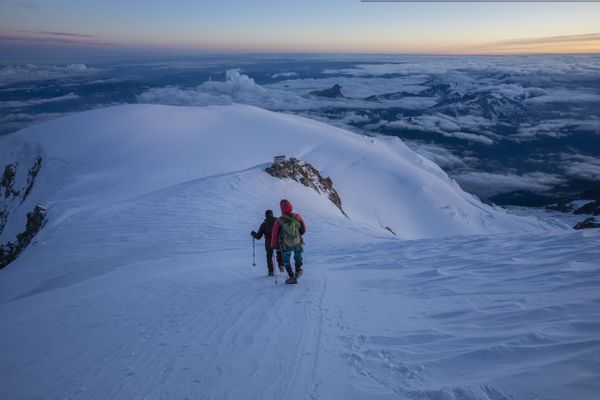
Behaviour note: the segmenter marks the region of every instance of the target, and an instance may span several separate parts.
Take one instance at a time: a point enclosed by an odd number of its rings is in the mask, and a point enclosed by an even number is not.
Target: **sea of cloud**
[[[70,93],[65,95],[53,97],[45,98],[35,98],[24,100],[0,101],[0,109],[4,108],[17,109],[21,109],[27,107],[43,104],[60,102],[70,100],[75,100],[80,98],[80,96],[73,93]]]
[[[600,182],[600,157],[596,157],[579,154],[562,154],[561,157],[562,161],[561,166],[566,175],[576,178],[591,180]]]
[[[600,55],[576,56],[491,56],[479,57],[425,56],[331,57],[330,66],[317,56],[284,58],[280,69],[257,58],[141,61],[114,65],[90,66],[82,64],[58,65],[0,65],[0,133],[5,133],[67,113],[119,103],[112,93],[118,94],[122,86],[135,91],[131,96],[136,102],[191,106],[242,103],[277,111],[299,114],[366,135],[386,134],[402,137],[414,150],[438,163],[463,185],[483,197],[519,190],[537,193],[550,192],[570,178],[600,183],[600,152],[587,147],[580,153],[577,148],[549,149],[556,161],[551,169],[547,159],[521,152],[515,166],[502,163],[511,157],[499,154],[488,160],[494,149],[507,149],[506,142],[528,146],[569,139],[573,134],[600,136]],[[326,97],[317,93],[336,85],[341,85],[341,97]],[[89,97],[104,86],[107,93],[100,93],[96,102]],[[203,77],[191,84],[196,74]],[[156,76],[163,76],[164,85]],[[46,89],[35,92],[44,84]]]
[[[568,56],[558,55],[532,56],[526,55],[504,56],[431,56],[410,55],[402,56],[402,62],[361,63],[345,68],[326,68],[323,73],[335,75],[364,76],[381,76],[401,74],[442,74],[459,70],[482,71],[493,71],[514,74],[559,74],[563,73],[578,74],[591,74],[595,76],[600,72],[600,66],[598,62],[598,55],[589,55]]]
[[[0,65],[0,87],[16,83],[22,83],[74,77],[91,76],[97,74],[100,70],[96,68],[89,67],[84,64],[54,65],[39,65],[28,64],[24,65]]]
[[[485,197],[491,197],[495,195],[516,191],[526,191],[536,193],[543,193],[551,190],[558,185],[563,184],[566,180],[562,176],[540,172],[533,172],[524,174],[508,173],[493,173],[481,171],[471,171],[454,175],[454,177],[460,184],[464,188]]]
[[[264,86],[256,83],[254,79],[243,73],[238,69],[231,69],[226,72],[225,81],[208,81],[192,88],[173,86],[149,89],[137,97],[139,102],[175,105],[189,105],[202,106],[214,104],[244,103],[278,111],[293,111],[312,110],[332,107],[348,109],[364,109],[399,108],[408,110],[425,109],[435,105],[438,98],[426,96],[414,96],[374,101],[366,100],[369,96],[388,93],[391,87],[401,93],[418,93],[428,88],[421,85],[423,78],[417,77],[386,79],[353,79],[344,81],[343,91],[344,97],[336,98],[329,98],[313,95],[312,92],[329,88],[340,81],[332,78],[286,80]]]

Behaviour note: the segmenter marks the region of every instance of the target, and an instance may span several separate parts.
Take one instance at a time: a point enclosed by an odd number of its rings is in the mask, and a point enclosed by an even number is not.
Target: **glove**
[[[254,231],[252,231],[251,234],[251,236],[255,238],[257,233]]]

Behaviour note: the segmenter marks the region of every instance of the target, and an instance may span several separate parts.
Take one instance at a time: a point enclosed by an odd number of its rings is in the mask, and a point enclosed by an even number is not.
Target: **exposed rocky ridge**
[[[336,98],[344,97],[344,96],[341,91],[342,87],[338,84],[335,84],[330,88],[322,90],[318,90],[310,92],[310,95],[319,96],[319,97]]]
[[[338,192],[334,189],[332,181],[330,177],[323,177],[317,169],[310,163],[294,159],[278,161],[270,167],[266,168],[265,171],[276,178],[283,179],[289,178],[308,187],[313,189],[319,193],[327,195],[330,201],[341,211],[344,216],[348,217],[342,206],[342,202]]]
[[[600,215],[600,185],[596,185],[578,195],[569,197],[546,207],[546,208],[554,211],[567,212],[571,212],[578,215],[584,214],[597,216]],[[586,201],[586,203],[578,206],[573,206],[579,201]]]
[[[7,164],[0,180],[0,235],[3,231],[11,212],[23,204],[31,192],[35,183],[36,178],[40,171],[42,166],[42,157],[38,154],[33,161],[31,166],[27,170],[27,177],[20,177],[24,172],[23,167],[17,162],[13,164]]]
[[[46,221],[46,210],[44,206],[40,204],[35,206],[34,211],[27,213],[27,221],[25,230],[17,235],[15,242],[9,242],[5,245],[0,245],[0,269],[2,269],[17,258],[25,248],[29,245],[31,241],[44,225]]]
[[[574,214],[584,214],[593,215],[597,216],[600,215],[600,185],[596,185],[582,193],[580,197],[581,199],[590,200],[590,202],[574,210]]]
[[[34,153],[29,156],[25,156],[17,162],[5,165],[0,181],[0,268],[4,267],[14,260],[26,247],[41,228],[46,218],[45,210],[40,204],[31,211],[26,214],[26,225],[23,231],[19,232],[19,227],[26,212],[22,208],[32,206],[24,204],[35,186],[36,180],[42,167],[42,156],[38,153]],[[12,228],[7,228],[10,224]]]
[[[0,234],[3,232],[4,228],[6,225],[8,218],[8,213],[5,208],[4,205],[0,205]]]
[[[589,229],[600,228],[600,223],[596,222],[595,218],[592,217],[578,223],[574,226],[574,229]]]
[[[21,201],[21,204],[26,200],[32,189],[36,178],[38,174],[41,169],[42,163],[42,157],[38,155],[32,167],[30,167],[28,171],[27,182],[26,187],[25,187]]]
[[[2,189],[4,194],[4,198],[14,197],[19,196],[19,191],[14,189],[16,173],[18,164],[9,164],[5,166],[4,172],[0,181],[0,189]]]
[[[597,201],[592,201],[580,207],[573,211],[574,214],[581,214],[596,215],[594,216],[600,215],[600,200],[595,200]]]

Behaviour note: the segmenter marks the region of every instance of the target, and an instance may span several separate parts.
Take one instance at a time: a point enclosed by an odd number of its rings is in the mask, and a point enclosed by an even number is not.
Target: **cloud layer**
[[[54,103],[64,101],[72,100],[76,100],[80,98],[80,96],[73,93],[70,93],[66,95],[49,98],[41,98],[31,99],[20,101],[0,101],[0,108],[21,108],[38,105],[50,103]]]
[[[60,65],[3,65],[0,70],[0,134],[10,132],[41,120],[102,105],[134,101],[149,103],[202,106],[217,104],[244,103],[268,109],[299,114],[366,135],[386,134],[401,137],[411,148],[440,165],[466,188],[484,197],[516,191],[549,194],[565,188],[572,182],[583,188],[582,182],[597,182],[599,177],[600,141],[600,56],[471,57],[369,56],[340,55],[327,60],[313,55],[292,59],[279,56],[270,61],[251,57],[210,57],[195,59],[162,59],[103,65],[101,69],[82,64]],[[331,98],[320,94],[339,84],[342,97]],[[75,39],[77,34],[50,31],[36,33]],[[208,77],[221,76],[226,71],[225,78],[213,79]]]
[[[288,80],[265,86],[258,85],[254,80],[247,75],[241,73],[239,69],[232,69],[227,71],[225,81],[208,81],[194,88],[184,88],[172,86],[151,89],[137,96],[138,101],[144,103],[154,103],[174,105],[187,105],[204,106],[214,104],[244,103],[274,110],[293,111],[311,110],[332,107],[365,109],[386,108],[400,108],[408,110],[425,109],[436,104],[436,97],[422,97],[416,96],[370,101],[363,98],[373,93],[379,93],[390,88],[378,87],[378,82],[345,82],[343,89],[346,97],[340,98],[327,98],[311,95],[310,92],[327,88],[333,85],[336,80]],[[409,78],[397,80],[397,84],[409,93],[418,92],[427,88],[419,85],[420,79]]]
[[[92,68],[88,67],[84,64],[71,64],[62,66],[58,65],[38,65],[28,64],[26,65],[0,65],[0,87],[12,84],[47,80],[68,78],[73,77],[90,76],[99,72],[98,68]]]
[[[462,187],[469,191],[479,194],[484,197],[491,197],[495,195],[517,191],[525,191],[537,193],[544,193],[565,182],[564,178],[554,174],[549,174],[541,172],[533,172],[525,174],[495,173],[475,171],[455,175],[454,177]]]

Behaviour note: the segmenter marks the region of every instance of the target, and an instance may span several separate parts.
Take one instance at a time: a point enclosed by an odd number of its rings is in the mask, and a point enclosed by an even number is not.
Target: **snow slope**
[[[189,180],[242,170],[271,161],[274,155],[283,154],[300,158],[313,164],[325,175],[331,176],[351,219],[383,228],[387,225],[402,238],[417,238],[463,234],[553,229],[540,221],[513,216],[485,205],[459,188],[437,165],[413,152],[397,138],[368,138],[300,117],[279,114],[249,106],[236,105],[199,108],[144,105],[128,105],[92,111],[59,119],[26,129],[1,141],[0,160],[5,163],[18,161],[22,153],[34,146],[44,159],[40,180],[47,183],[34,188],[30,201],[43,200],[51,207],[51,221],[72,213],[136,196]],[[24,224],[24,214],[12,219],[14,224]]]
[[[600,389],[599,233],[562,230],[558,224],[512,215],[484,205],[463,191],[432,163],[412,153],[398,140],[365,138],[301,118],[276,114],[245,106],[183,108],[137,105],[98,110],[39,125],[0,142],[3,162],[33,143],[46,160],[30,201],[46,200],[50,220],[31,245],[13,264],[0,271],[0,398],[87,399],[398,399],[456,399],[563,398],[594,399]],[[275,208],[282,197],[290,198],[307,222],[305,275],[298,286],[290,287],[265,276],[262,242],[257,243],[257,266],[252,268],[250,230],[258,228],[265,208]],[[331,176],[351,218],[345,218],[327,198],[294,182],[274,178],[262,171],[275,153],[299,156]],[[403,237],[425,239],[402,241],[382,228],[389,224]]]

